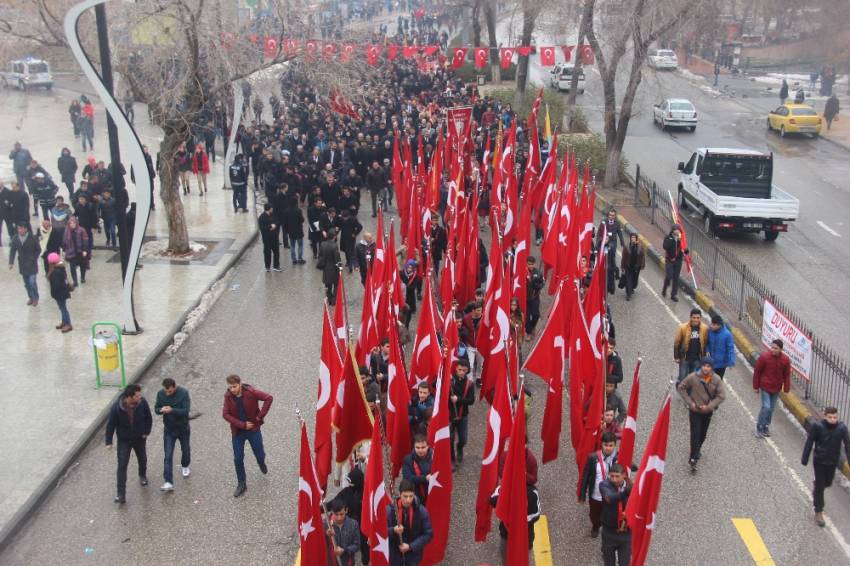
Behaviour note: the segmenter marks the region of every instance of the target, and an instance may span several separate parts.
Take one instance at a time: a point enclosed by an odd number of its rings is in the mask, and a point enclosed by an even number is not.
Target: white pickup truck
[[[678,188],[678,206],[683,211],[692,207],[702,215],[706,233],[751,232],[763,232],[767,241],[774,241],[780,233],[788,231],[788,222],[794,221],[799,213],[799,200],[773,184],[773,155],[748,149],[710,148],[698,148],[687,163],[679,162],[678,169],[681,173]]]
[[[31,58],[10,61],[8,71],[0,73],[0,79],[5,88],[9,88],[13,87],[22,90],[26,90],[33,87],[42,87],[48,90],[52,88],[54,82],[50,70],[48,62],[43,60]]]

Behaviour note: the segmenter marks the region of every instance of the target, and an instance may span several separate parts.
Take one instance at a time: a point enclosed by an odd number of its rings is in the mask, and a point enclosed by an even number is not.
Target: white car
[[[666,49],[660,49],[656,50],[650,50],[648,57],[648,63],[650,67],[657,69],[675,70],[678,66],[678,62],[677,57],[674,51]]]
[[[572,78],[575,68],[572,64],[560,63],[554,66],[550,71],[550,86],[560,91],[569,92],[571,85]],[[577,88],[579,95],[584,93],[585,74],[583,69],[579,69]]]
[[[653,122],[659,124],[663,131],[671,126],[676,127],[687,127],[691,131],[695,130],[698,122],[696,109],[692,103],[686,99],[678,99],[673,98],[666,99],[653,106]]]

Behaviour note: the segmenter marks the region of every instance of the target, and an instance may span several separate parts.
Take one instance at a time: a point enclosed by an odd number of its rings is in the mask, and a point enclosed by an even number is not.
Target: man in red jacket
[[[230,423],[232,442],[237,479],[237,486],[233,497],[240,497],[246,490],[246,476],[244,464],[244,444],[247,439],[257,460],[260,471],[265,475],[268,471],[265,461],[265,455],[262,437],[260,429],[271,406],[273,399],[271,395],[242,382],[238,375],[229,375],[226,379],[228,392],[225,393],[222,414],[223,418]]]
[[[754,390],[760,391],[761,401],[761,409],[758,416],[757,427],[755,434],[757,438],[770,437],[769,427],[780,392],[783,388],[786,393],[790,392],[790,359],[783,352],[784,342],[780,339],[776,339],[771,343],[770,350],[763,352],[759,357],[755,366],[753,376],[753,386]]]

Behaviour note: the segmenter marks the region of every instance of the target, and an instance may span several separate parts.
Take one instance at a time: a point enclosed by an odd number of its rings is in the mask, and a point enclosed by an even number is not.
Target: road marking
[[[752,519],[746,518],[733,518],[731,519],[748,550],[754,562],[758,566],[775,566],[775,563],[770,554]]]
[[[534,562],[535,566],[552,566],[551,548],[549,534],[548,523],[546,515],[541,515],[538,520],[534,525],[534,529],[535,537],[533,547]]]
[[[300,566],[301,562],[301,552],[299,547],[294,566]]]
[[[770,438],[762,439],[773,451],[786,473],[791,477],[792,481],[807,501],[812,501],[812,495],[809,488],[796,471],[790,464],[776,443]],[[834,538],[845,556],[850,558],[850,546],[828,516],[825,515],[826,528]],[[723,383],[725,388],[735,399],[743,410],[754,427],[756,423],[756,418],[728,380]],[[668,314],[677,324],[681,324],[681,322],[667,304],[645,279],[641,279],[641,282],[664,308]],[[741,356],[750,371],[752,371],[752,366]],[[694,306],[698,307],[695,302],[691,301]]]
[[[841,237],[841,235],[826,224],[822,221],[818,220],[816,223],[817,225],[827,232],[836,237]]]

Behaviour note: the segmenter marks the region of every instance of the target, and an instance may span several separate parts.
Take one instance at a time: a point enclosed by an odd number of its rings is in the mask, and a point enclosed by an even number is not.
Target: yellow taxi
[[[816,137],[820,134],[822,125],[822,118],[813,108],[805,104],[788,103],[780,106],[776,109],[768,113],[767,124],[768,130],[778,130],[782,137],[789,133],[806,133]]]

